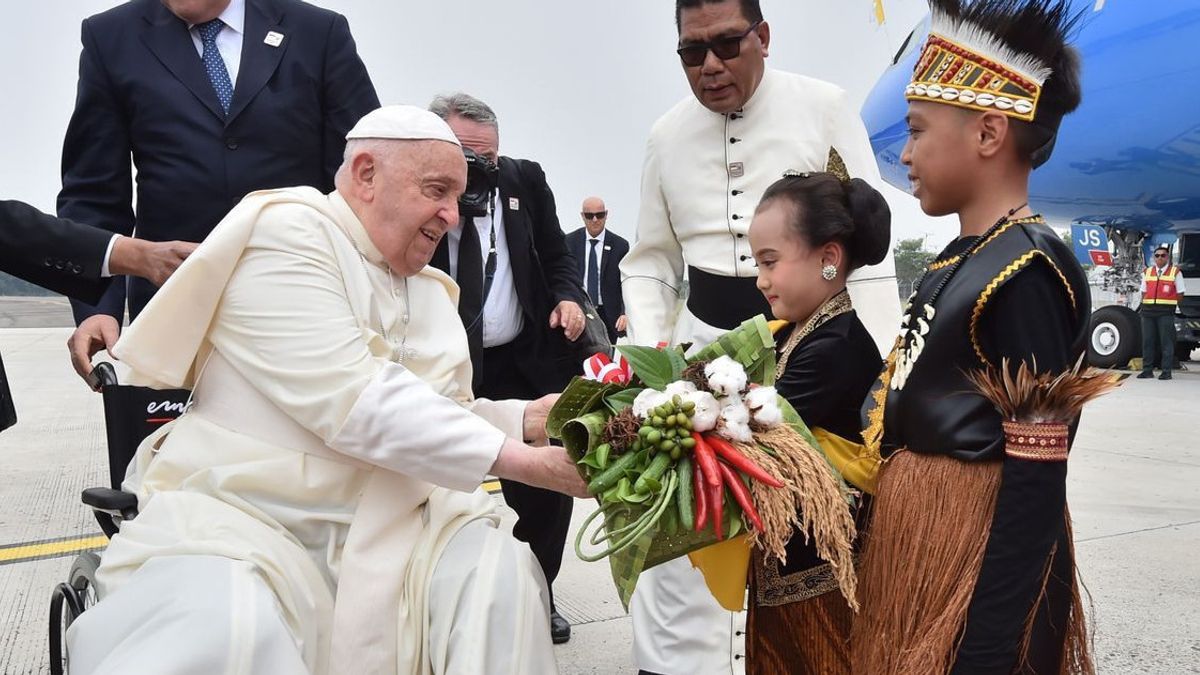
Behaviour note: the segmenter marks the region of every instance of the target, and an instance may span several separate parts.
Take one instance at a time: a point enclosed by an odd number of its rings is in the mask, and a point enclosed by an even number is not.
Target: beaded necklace
[[[972,243],[963,253],[947,260],[934,262],[919,279],[905,307],[901,327],[902,337],[896,356],[895,369],[890,381],[891,389],[898,391],[903,389],[917,361],[923,352],[926,336],[936,315],[935,304],[941,293],[967,260],[994,237],[1000,229],[1011,223],[1035,222],[1040,220],[1040,216],[1013,221],[1012,216],[1028,204],[1024,203],[1012,209]],[[914,312],[914,302],[930,272],[949,266],[948,270],[934,289],[928,300],[922,304],[920,312]]]

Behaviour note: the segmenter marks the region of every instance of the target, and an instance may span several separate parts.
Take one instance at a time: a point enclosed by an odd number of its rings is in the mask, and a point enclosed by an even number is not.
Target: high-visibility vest
[[[1160,275],[1156,266],[1150,266],[1144,272],[1145,291],[1141,303],[1149,305],[1174,306],[1178,304],[1178,292],[1176,284],[1176,278],[1178,274],[1178,268],[1174,266],[1168,267],[1166,271]]]

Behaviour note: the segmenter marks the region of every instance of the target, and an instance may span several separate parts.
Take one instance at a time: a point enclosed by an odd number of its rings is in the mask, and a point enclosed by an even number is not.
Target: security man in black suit
[[[536,162],[499,156],[498,122],[492,108],[465,93],[436,97],[429,109],[445,119],[464,147],[498,168],[495,192],[485,196],[483,214],[464,218],[459,229],[450,231],[439,245],[431,264],[453,276],[460,286],[459,312],[467,329],[474,371],[474,394],[488,399],[534,399],[563,390],[573,375],[581,373],[583,357],[571,348],[584,331],[583,292],[576,279],[576,264],[566,246],[557,217],[554,198],[541,167]],[[506,502],[518,515],[513,536],[530,544],[550,587],[560,568],[573,502],[569,496],[502,479],[501,484]],[[551,631],[555,644],[569,640],[570,624],[555,611],[551,586]]]
[[[577,272],[579,281],[599,313],[608,330],[610,341],[614,342],[626,331],[626,319],[622,294],[619,264],[629,250],[629,242],[615,233],[606,229],[608,211],[603,200],[598,197],[589,197],[583,201],[581,213],[585,226],[568,234],[566,238],[568,247],[578,264]]]
[[[175,241],[161,243],[132,239],[100,229],[47,215],[27,204],[16,201],[0,201],[0,271],[81,301],[96,302],[110,284],[112,274],[127,274],[146,278],[160,286],[197,245],[191,243]],[[0,431],[15,424],[16,416],[3,365],[0,358]]]
[[[328,192],[343,155],[345,134],[362,116],[380,104],[343,16],[298,0],[132,0],[84,20],[76,104],[64,140],[59,216],[154,241],[177,239],[198,242],[250,191],[306,184]],[[156,289],[142,280],[112,284],[96,305],[75,304],[75,317],[80,326],[71,342],[110,345],[116,340],[127,304],[132,319],[146,304]],[[91,371],[90,363],[74,361],[82,377]],[[137,170],[135,215],[131,159]]]

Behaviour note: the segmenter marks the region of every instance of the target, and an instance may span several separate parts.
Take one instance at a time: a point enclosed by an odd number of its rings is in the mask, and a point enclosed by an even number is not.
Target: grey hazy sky
[[[383,102],[426,105],[434,94],[462,89],[489,102],[500,116],[502,153],[541,161],[556,195],[562,228],[569,231],[579,226],[579,206],[584,197],[595,193],[606,200],[613,230],[633,238],[643,147],[652,122],[689,91],[674,50],[676,39],[671,0],[435,0],[318,0],[318,4],[345,14]],[[62,139],[73,105],[79,50],[79,24],[85,17],[118,4],[110,0],[4,1],[9,32],[0,44],[0,66],[7,105],[0,107],[0,127],[6,137],[0,167],[0,197],[21,199],[52,212],[58,187]],[[874,0],[762,0],[763,10],[773,29],[769,65],[837,82],[860,103],[900,43],[927,8],[925,0],[884,0],[887,20],[882,28],[874,21]],[[956,223],[925,218],[910,196],[888,189],[895,238],[929,235],[931,244],[947,242],[956,232]]]

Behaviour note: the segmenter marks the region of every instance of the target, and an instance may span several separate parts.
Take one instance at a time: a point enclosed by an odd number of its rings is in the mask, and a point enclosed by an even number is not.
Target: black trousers
[[[1163,371],[1171,371],[1175,364],[1175,351],[1176,333],[1174,317],[1174,308],[1159,308],[1149,309],[1144,307],[1140,310],[1143,341],[1143,372],[1151,372],[1156,365]]]
[[[506,502],[519,516],[513,531],[516,539],[528,543],[544,573],[550,592],[551,608],[554,608],[552,585],[560,570],[574,501],[570,496],[509,480],[501,479],[501,487]],[[508,344],[483,349],[477,396],[494,400],[511,399],[531,400],[552,392],[540,390],[520,363],[529,361],[525,350],[531,349],[528,341],[519,338]]]

